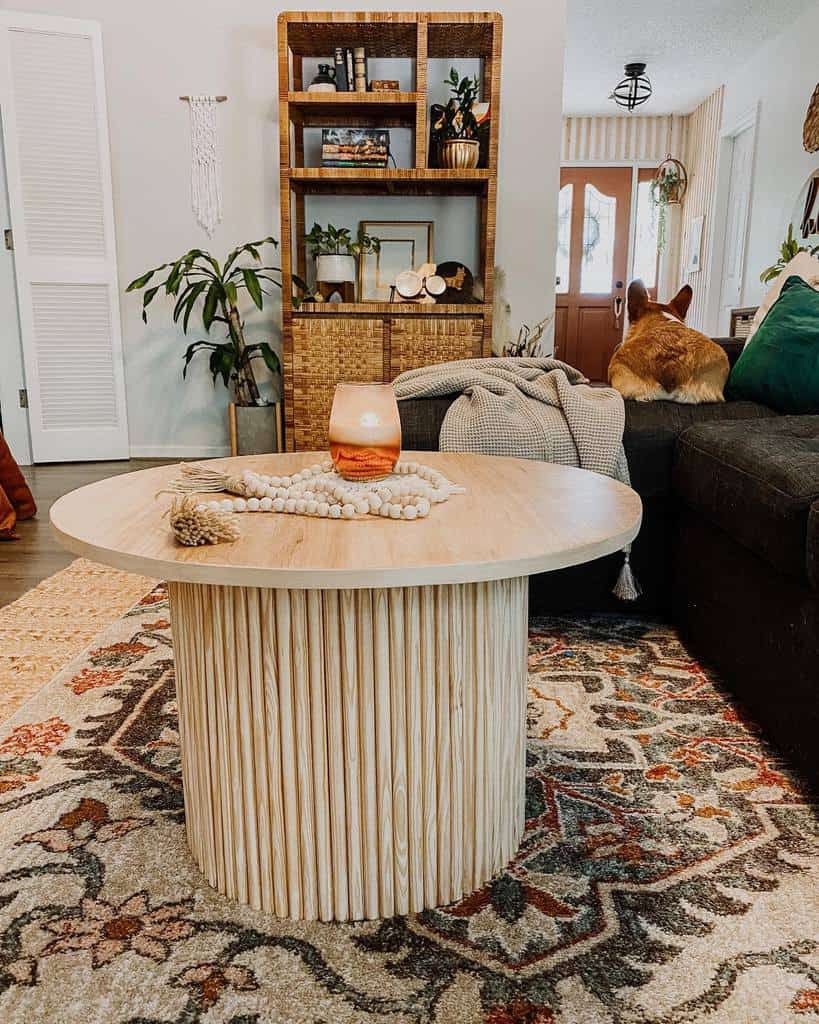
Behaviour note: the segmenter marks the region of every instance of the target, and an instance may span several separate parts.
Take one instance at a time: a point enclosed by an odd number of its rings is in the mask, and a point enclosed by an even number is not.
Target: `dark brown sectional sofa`
[[[762,727],[784,758],[819,787],[819,416],[785,417],[755,402],[731,402],[695,406],[627,401],[624,441],[633,486],[644,502],[644,522],[632,551],[632,563],[644,595],[630,606],[619,602],[610,593],[622,561],[619,555],[531,579],[530,614],[627,612],[667,616],[677,625],[693,654],[719,670],[726,684]],[[440,426],[454,396],[399,402],[405,450],[437,450]],[[742,342],[717,338],[735,362]]]

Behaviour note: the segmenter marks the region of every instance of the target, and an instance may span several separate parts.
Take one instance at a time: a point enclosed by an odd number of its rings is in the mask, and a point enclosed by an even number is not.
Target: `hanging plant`
[[[661,253],[665,250],[667,243],[667,219],[669,206],[680,204],[687,190],[688,178],[684,165],[669,154],[659,166],[650,184],[651,199],[658,216],[657,223],[657,250]]]

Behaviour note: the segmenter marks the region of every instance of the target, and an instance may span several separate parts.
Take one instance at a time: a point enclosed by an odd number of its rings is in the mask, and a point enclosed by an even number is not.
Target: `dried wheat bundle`
[[[245,497],[251,496],[242,478],[228,475],[196,463],[183,463],[179,465],[182,476],[171,481],[162,493],[176,493],[183,494],[217,492],[226,492]]]
[[[198,546],[236,540],[240,535],[240,531],[231,514],[213,510],[202,505],[194,497],[186,496],[174,499],[170,509],[170,525],[175,538],[181,544],[187,546]]]

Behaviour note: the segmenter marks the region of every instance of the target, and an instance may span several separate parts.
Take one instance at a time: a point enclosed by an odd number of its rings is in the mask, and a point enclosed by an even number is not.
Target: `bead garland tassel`
[[[397,462],[393,474],[375,484],[352,482],[339,477],[329,460],[286,476],[277,476],[246,470],[239,477],[227,476],[203,466],[188,464],[182,466],[183,477],[173,481],[168,488],[171,493],[180,494],[226,491],[235,496],[199,502],[195,507],[203,513],[243,513],[266,512],[303,515],[334,519],[353,519],[373,515],[396,520],[410,521],[426,518],[434,504],[445,502],[452,494],[464,493],[465,489],[452,483],[440,472],[414,462]]]

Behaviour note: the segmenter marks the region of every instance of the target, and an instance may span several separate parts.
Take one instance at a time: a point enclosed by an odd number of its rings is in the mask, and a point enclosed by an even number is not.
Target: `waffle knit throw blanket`
[[[512,358],[467,359],[433,365],[405,372],[393,382],[397,400],[459,395],[448,409],[440,431],[440,450],[525,458],[565,464],[611,476],[628,485],[630,480],[622,439],[625,420],[623,397],[613,388],[591,387],[580,371],[554,358]],[[614,592],[624,599],[633,599],[640,595],[627,558]]]

